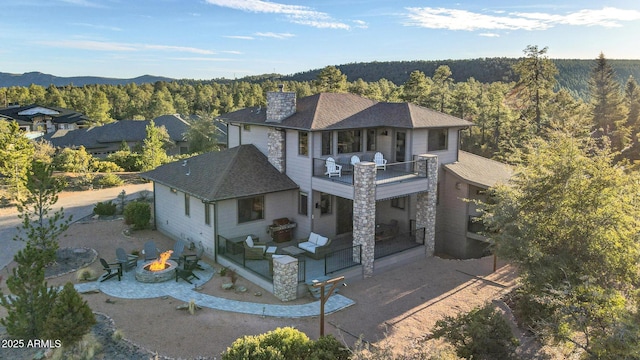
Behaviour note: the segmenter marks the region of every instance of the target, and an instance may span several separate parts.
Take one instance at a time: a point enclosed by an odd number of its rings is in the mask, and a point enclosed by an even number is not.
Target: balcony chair
[[[144,253],[144,257],[145,261],[154,260],[158,259],[158,250],[156,246],[154,241],[147,241],[144,245],[144,250],[143,248]]]
[[[102,282],[107,280],[116,276],[118,277],[118,281],[121,281],[122,273],[122,267],[120,263],[107,263],[105,259],[101,258],[100,257],[100,261],[106,273],[102,275],[99,281]]]
[[[324,175],[328,175],[328,177],[336,176],[341,177],[342,167],[342,165],[338,165],[333,158],[330,157],[326,159],[325,165],[327,170]]]
[[[386,170],[386,168],[387,160],[383,158],[383,154],[379,152],[376,152],[374,156],[374,161],[376,165],[376,169],[378,170],[379,169]]]
[[[353,155],[350,160],[350,164],[353,166],[356,166],[354,165],[361,162],[360,158],[356,155]]]
[[[137,264],[138,256],[130,254],[127,254],[123,248],[120,247],[116,249],[116,256],[117,262],[121,265],[124,270],[128,272],[130,269],[138,267],[137,266]]]
[[[243,242],[244,248],[244,252],[245,260],[261,260],[265,258],[265,254],[267,247],[266,243],[262,243],[254,242],[251,236],[247,236],[246,240]]]

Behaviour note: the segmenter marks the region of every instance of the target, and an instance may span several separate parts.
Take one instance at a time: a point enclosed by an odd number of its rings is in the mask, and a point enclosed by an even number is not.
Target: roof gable
[[[500,183],[506,183],[510,178],[513,172],[510,166],[506,164],[464,151],[459,151],[458,156],[458,161],[444,165],[444,169],[470,184],[484,188],[488,188]]]

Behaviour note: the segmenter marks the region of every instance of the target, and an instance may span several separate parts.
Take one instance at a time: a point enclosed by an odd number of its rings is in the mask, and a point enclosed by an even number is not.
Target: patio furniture
[[[173,251],[170,257],[170,260],[172,260],[176,261],[179,265],[182,263],[183,259],[182,254],[183,256],[184,249],[186,246],[186,242],[182,240],[178,240],[174,245]]]
[[[200,259],[201,261],[203,254],[204,256],[204,246],[203,248],[201,241],[200,244],[196,247],[198,248],[196,252],[196,254],[187,254],[182,256],[183,260],[184,266],[188,267],[192,264],[195,264],[194,267],[200,270],[203,270],[202,265],[201,267],[198,263]]]
[[[376,152],[374,156],[374,161],[376,165],[376,169],[379,169],[386,170],[386,168],[387,160],[383,158],[383,154],[379,152]]]
[[[342,167],[341,165],[337,165],[334,159],[330,157],[325,161],[325,165],[327,170],[324,175],[328,175],[328,177],[336,176],[341,177]]]
[[[260,260],[264,259],[264,257],[267,247],[266,243],[260,243],[254,242],[251,236],[247,236],[246,240],[243,242],[244,250],[244,256],[245,260]]]
[[[123,269],[128,272],[130,269],[138,267],[137,266],[137,264],[138,256],[130,254],[127,254],[123,248],[120,247],[116,249],[116,258],[118,263],[121,264]]]
[[[396,220],[390,220],[389,224],[376,224],[375,237],[375,241],[382,241],[394,238],[398,234],[399,230],[398,221]]]
[[[122,267],[120,263],[107,263],[106,259],[100,258],[100,261],[106,273],[102,275],[100,280],[98,281],[102,282],[114,277],[118,276],[118,281],[121,281],[122,273]]]
[[[190,284],[192,284],[191,280],[196,279],[200,279],[194,272],[198,267],[197,260],[192,262],[184,262],[182,266],[177,267],[175,271],[176,271],[175,275],[176,283],[180,278],[186,281]]]
[[[309,254],[304,254],[314,259],[319,260],[321,259],[328,253],[331,242],[331,239],[329,239],[313,232],[311,232],[308,239],[302,239],[297,245],[300,249],[304,250]]]
[[[353,166],[358,163],[360,163],[360,159],[357,155],[353,155],[352,157],[351,155],[350,164]]]
[[[297,258],[301,255],[305,253],[305,250],[295,246],[287,246],[282,249],[282,252],[293,257]]]
[[[156,246],[154,241],[147,241],[144,245],[143,251],[144,253],[144,257],[145,261],[154,260],[158,258],[158,250]]]

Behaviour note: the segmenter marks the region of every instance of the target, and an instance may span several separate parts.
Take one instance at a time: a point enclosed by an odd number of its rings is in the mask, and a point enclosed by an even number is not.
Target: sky
[[[60,76],[91,76],[130,78],[147,74],[178,79],[238,78],[269,73],[290,74],[336,65],[359,62],[466,59],[493,57],[522,57],[527,46],[548,47],[549,58],[596,59],[601,52],[609,59],[640,59],[640,0],[595,1],[583,0],[526,1],[522,0],[447,1],[441,0],[181,0],[0,0],[0,72],[19,74],[34,71]]]

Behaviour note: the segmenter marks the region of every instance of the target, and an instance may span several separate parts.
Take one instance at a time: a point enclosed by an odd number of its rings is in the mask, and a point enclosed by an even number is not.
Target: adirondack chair
[[[200,260],[204,254],[204,248],[200,242],[200,244],[196,252],[196,254],[191,254],[183,255],[183,262],[185,267],[189,267],[194,266],[194,268],[201,270],[205,269],[197,263]]]
[[[334,159],[330,157],[326,159],[325,165],[327,170],[324,175],[328,175],[328,177],[336,176],[341,177],[342,166],[337,164],[336,165],[335,159]]]
[[[382,153],[378,152],[376,152],[374,156],[374,161],[376,165],[376,169],[379,169],[386,170],[386,168],[387,160],[385,159],[384,158]]]
[[[182,267],[176,267],[176,274],[175,278],[177,283],[180,278],[184,280],[191,284],[192,284],[191,280],[196,279],[201,279],[196,275],[194,274],[194,270],[198,269],[197,261],[193,262],[184,262]]]
[[[137,264],[138,256],[130,254],[127,254],[123,248],[117,248],[116,251],[116,258],[118,263],[122,265],[122,266],[125,271],[129,271],[130,269],[138,267],[137,266]]]
[[[178,240],[174,245],[173,252],[170,257],[170,260],[172,260],[176,261],[179,266],[182,262],[183,260],[183,256],[184,249],[186,245],[186,242],[182,240]]]
[[[144,255],[145,261],[154,260],[158,258],[158,250],[156,246],[154,241],[147,241],[144,245]]]
[[[353,155],[351,158],[350,162],[352,166],[353,166],[358,163],[360,163],[360,159],[357,155]]]
[[[118,276],[118,281],[121,281],[122,273],[122,268],[120,263],[107,263],[106,259],[100,258],[100,261],[106,273],[101,276],[100,282],[102,282],[114,277]]]

